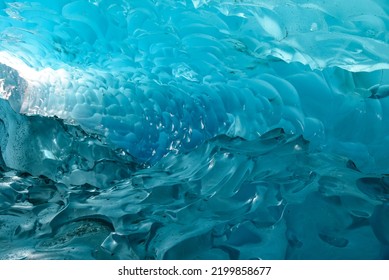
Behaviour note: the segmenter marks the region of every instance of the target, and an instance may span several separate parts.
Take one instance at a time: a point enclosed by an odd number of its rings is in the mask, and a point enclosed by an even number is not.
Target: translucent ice
[[[389,67],[388,2],[383,0],[359,0],[348,3],[313,1],[194,1],[104,0],[22,1],[0,0],[0,250],[0,259],[52,259],[65,258],[102,259],[326,259],[388,259],[387,216],[389,157]]]

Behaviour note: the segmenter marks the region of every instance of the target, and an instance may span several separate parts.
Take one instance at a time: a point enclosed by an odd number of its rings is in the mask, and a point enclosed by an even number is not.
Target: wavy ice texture
[[[351,4],[335,1],[207,1],[113,1],[108,0],[42,1],[0,1],[0,144],[1,153],[0,162],[0,258],[9,259],[298,259],[388,259],[388,218],[389,98],[388,1],[355,1]]]

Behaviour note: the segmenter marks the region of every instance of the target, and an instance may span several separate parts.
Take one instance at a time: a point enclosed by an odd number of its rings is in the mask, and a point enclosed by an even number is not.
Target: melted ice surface
[[[389,6],[386,0],[326,1],[188,1],[134,1],[114,0],[42,1],[0,1],[0,103],[0,207],[2,211],[0,228],[1,258],[277,258],[387,258],[388,233],[387,214],[389,139]],[[369,249],[360,247],[368,243]]]
[[[17,70],[28,86],[18,99],[21,113],[32,115],[55,116],[81,125],[84,129],[104,135],[110,142],[134,155],[141,162],[154,162],[170,152],[188,150],[215,136],[223,134],[253,139],[271,129],[281,127],[291,133],[299,133],[316,142],[325,145],[326,123],[340,127],[345,125],[343,115],[333,116],[312,110],[312,104],[300,99],[315,87],[321,94],[315,102],[324,102],[334,111],[344,110],[339,92],[344,95],[351,107],[363,102],[357,110],[368,118],[383,124],[382,102],[364,100],[372,86],[386,86],[389,55],[388,42],[386,4],[369,1],[369,14],[364,13],[367,1],[358,1],[351,6],[343,4],[295,3],[244,1],[196,1],[192,2],[146,1],[68,1],[55,4],[39,2],[6,2],[2,11],[3,23],[0,62]],[[352,136],[356,134],[353,130],[342,142],[362,142]],[[343,81],[328,81],[334,71],[338,72]],[[355,76],[362,71],[374,72],[372,78]],[[359,121],[357,111],[350,118],[353,128]],[[361,97],[351,96],[362,92]]]

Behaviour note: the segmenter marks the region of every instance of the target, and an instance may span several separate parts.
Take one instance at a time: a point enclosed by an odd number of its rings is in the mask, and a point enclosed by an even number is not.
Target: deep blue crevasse
[[[44,1],[0,1],[0,146],[0,259],[326,259],[388,259],[388,246],[389,140],[389,87],[388,4],[384,1],[355,1],[351,4],[310,1],[195,1]]]

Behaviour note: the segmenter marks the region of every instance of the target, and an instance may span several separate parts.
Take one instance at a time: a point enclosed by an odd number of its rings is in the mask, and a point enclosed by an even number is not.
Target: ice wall
[[[23,94],[20,105],[22,113],[55,116],[81,124],[85,129],[105,135],[112,143],[127,150],[142,162],[154,162],[171,151],[190,149],[217,135],[224,134],[252,139],[275,127],[281,127],[292,133],[303,133],[307,137],[324,138],[320,135],[331,134],[330,126],[344,127],[343,116],[319,116],[311,113],[313,105],[306,101],[301,105],[301,95],[310,93],[313,83],[319,93],[333,110],[339,111],[342,104],[364,103],[358,110],[372,118],[376,115],[379,123],[387,123],[381,119],[386,106],[383,100],[365,101],[370,89],[375,86],[386,92],[388,60],[387,16],[384,3],[369,2],[369,14],[363,14],[367,1],[355,2],[352,8],[344,4],[329,4],[297,2],[285,4],[278,2],[181,1],[172,3],[168,1],[65,1],[54,4],[39,2],[6,2],[2,14],[3,19],[2,63],[19,70],[19,74],[27,80],[28,88]],[[358,132],[351,131],[346,142],[359,143],[363,139],[353,139]],[[334,71],[343,81],[329,82]],[[354,74],[363,71],[376,71],[367,79],[364,74]],[[359,122],[357,113],[351,112],[349,120]]]

